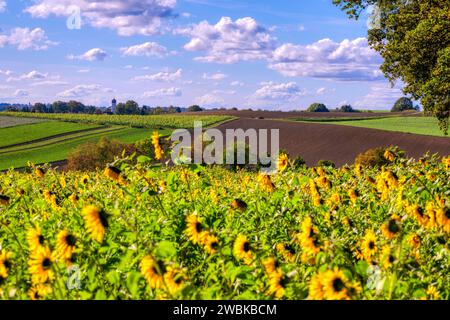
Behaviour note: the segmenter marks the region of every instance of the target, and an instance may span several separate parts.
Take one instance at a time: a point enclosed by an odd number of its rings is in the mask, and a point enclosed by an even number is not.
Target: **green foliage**
[[[448,130],[450,113],[450,22],[449,14],[450,10],[450,1],[394,0],[333,0],[334,3],[347,13],[350,18],[358,18],[363,10],[371,5],[377,5],[380,10],[379,21],[377,28],[370,30],[368,37],[370,46],[380,53],[384,60],[381,69],[389,80],[393,83],[397,80],[401,80],[405,85],[403,90],[405,94],[410,94],[416,100],[420,100],[425,110],[437,117],[441,130],[447,134]]]
[[[386,149],[385,147],[379,147],[377,148],[373,148],[359,154],[355,159],[355,164],[358,164],[365,167],[377,167],[375,166],[381,167],[388,164],[389,162],[384,156]]]
[[[68,162],[67,166],[69,170],[84,171],[92,171],[97,169],[106,167],[107,164],[113,162],[116,156],[121,156],[122,154],[129,156],[137,152],[137,148],[135,146],[122,143],[116,140],[110,140],[103,136],[99,142],[88,142],[79,146],[68,155]]]
[[[335,168],[336,166],[333,161],[327,160],[319,160],[317,164],[318,167],[328,167]]]
[[[406,97],[403,97],[398,99],[391,110],[391,112],[401,112],[411,110],[415,110],[415,108],[411,99]]]
[[[353,109],[354,108],[350,105],[344,105],[340,107],[337,111],[342,112],[347,112],[349,113],[354,112],[358,112],[357,110]]]
[[[200,107],[201,106],[196,105],[191,105],[193,106],[188,107],[188,112],[200,112],[204,110]]]
[[[324,104],[320,103],[314,103],[310,105],[310,106],[307,110],[307,112],[329,112],[328,108]]]

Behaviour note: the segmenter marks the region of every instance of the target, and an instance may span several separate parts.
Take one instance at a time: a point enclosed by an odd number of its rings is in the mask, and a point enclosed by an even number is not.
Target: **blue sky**
[[[349,20],[330,0],[252,0],[111,0],[107,1],[67,0],[40,0],[26,1],[0,0],[0,101],[28,103],[73,99],[100,106],[108,106],[113,97],[122,100],[133,99],[142,105],[183,106],[199,104],[205,107],[230,107],[281,110],[293,110],[304,109],[313,102],[323,102],[332,108],[347,103],[362,109],[388,109],[402,94],[398,87],[392,89],[378,69],[383,60],[369,48],[366,39],[368,13],[358,21]],[[82,25],[77,25],[77,16]]]

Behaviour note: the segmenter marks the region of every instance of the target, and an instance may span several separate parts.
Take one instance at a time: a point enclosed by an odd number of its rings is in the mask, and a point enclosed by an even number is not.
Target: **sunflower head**
[[[232,202],[231,207],[238,210],[245,211],[247,209],[247,205],[243,200],[239,199],[234,199]]]
[[[41,168],[36,168],[35,171],[36,176],[38,176],[40,178],[44,178],[45,175],[45,171]]]
[[[105,168],[104,175],[108,177],[114,181],[116,182],[120,182],[120,180],[121,170],[113,166],[109,166]]]
[[[30,252],[34,252],[43,247],[44,243],[45,243],[45,239],[39,226],[34,227],[36,228],[30,228],[27,232],[27,239],[29,247]]]
[[[401,230],[400,225],[400,221],[398,217],[392,217],[392,218],[388,220],[385,224],[382,225],[381,230],[384,236],[389,239],[393,239],[396,235],[400,233]]]
[[[48,281],[53,279],[53,275],[52,266],[54,261],[52,253],[48,247],[42,247],[42,248],[33,253],[30,257],[29,264],[29,271],[32,276],[32,284],[42,284]]]
[[[76,250],[76,246],[77,238],[72,234],[65,230],[62,231],[57,234],[56,252],[56,256],[60,259],[67,261],[70,261],[75,250]]]
[[[212,254],[216,253],[219,247],[219,241],[217,237],[213,235],[209,234],[208,234],[205,239],[204,246],[205,251],[210,254]]]
[[[166,268],[163,262],[158,260],[153,259],[151,256],[147,256],[142,259],[140,266],[141,273],[147,281],[149,285],[152,289],[158,289],[162,287],[164,283],[164,273],[166,272]]]
[[[94,240],[101,243],[103,241],[106,231],[106,229],[109,225],[108,221],[108,217],[105,211],[97,207],[92,205],[88,205],[82,209],[82,215],[85,222],[86,228],[91,235]]]
[[[370,231],[367,231],[361,245],[361,252],[363,257],[366,261],[370,263],[373,259],[378,249],[377,247],[376,240],[377,240],[375,235],[373,231],[369,230]]]
[[[251,246],[246,236],[242,235],[239,235],[236,239],[234,245],[234,254],[237,259],[242,260],[247,264],[251,263],[253,259],[253,255]]]
[[[323,277],[323,283],[324,297],[329,300],[349,300],[348,289],[350,286],[347,279],[342,271],[336,268],[334,270],[330,270],[325,273]]]
[[[204,244],[207,236],[209,234],[205,230],[196,213],[195,211],[193,214],[189,215],[186,219],[187,226],[186,231],[187,234],[189,238],[192,242],[194,244]]]
[[[289,164],[289,159],[287,155],[288,154],[283,153],[281,155],[280,153],[277,163],[277,170],[280,172],[282,172],[286,170]]]
[[[0,205],[8,206],[7,205],[9,204],[10,200],[11,199],[7,196],[5,195],[1,195],[0,193]]]

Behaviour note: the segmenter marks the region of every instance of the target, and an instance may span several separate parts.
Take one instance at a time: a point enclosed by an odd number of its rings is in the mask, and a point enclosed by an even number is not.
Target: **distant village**
[[[109,107],[100,107],[89,105],[85,105],[81,102],[72,100],[68,102],[62,101],[56,101],[52,103],[18,104],[0,103],[0,111],[32,112],[33,113],[75,113],[98,114],[114,114],[123,115],[127,114],[132,115],[151,115],[166,114],[188,112],[195,112],[204,111],[199,105],[193,105],[189,107],[179,107],[175,106],[161,107],[162,106],[151,107],[144,104],[141,108],[138,103],[132,100],[129,100],[125,102],[118,102],[115,98],[113,98]]]

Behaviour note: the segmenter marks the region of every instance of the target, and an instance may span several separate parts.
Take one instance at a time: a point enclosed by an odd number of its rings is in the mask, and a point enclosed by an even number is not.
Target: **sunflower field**
[[[359,166],[303,168],[293,168],[286,156],[281,157],[277,174],[269,175],[244,170],[230,171],[220,167],[188,166],[164,167],[142,162],[132,166],[119,159],[106,169],[88,173],[55,171],[44,167],[32,167],[26,172],[5,172],[0,175],[0,299],[331,299],[450,299],[450,158],[425,157],[417,162],[402,158],[393,150],[385,153],[391,163],[381,168],[367,168]]]

